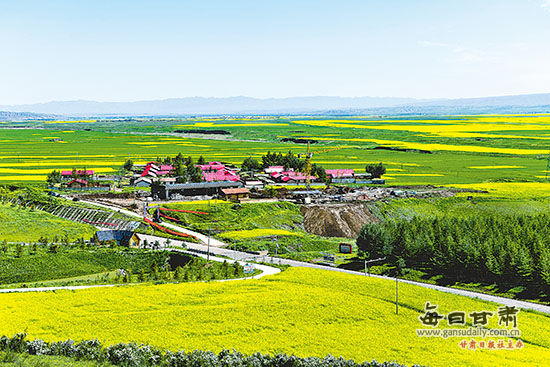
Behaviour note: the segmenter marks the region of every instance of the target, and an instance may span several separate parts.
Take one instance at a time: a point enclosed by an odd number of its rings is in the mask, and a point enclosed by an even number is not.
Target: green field
[[[274,354],[282,352],[299,356],[323,356],[330,354],[360,361],[375,359],[379,361],[393,360],[410,365],[416,363],[434,366],[462,365],[475,366],[543,366],[550,357],[550,331],[546,326],[549,321],[548,316],[524,311],[519,312],[517,320],[524,345],[523,349],[474,351],[461,348],[458,344],[463,338],[419,338],[415,330],[423,327],[418,318],[423,312],[426,301],[439,306],[438,311],[444,314],[454,310],[475,311],[488,310],[496,313],[498,305],[400,283],[399,288],[400,313],[395,315],[395,282],[327,271],[292,268],[277,275],[254,280],[219,283],[197,283],[173,285],[146,285],[49,293],[0,294],[0,334],[11,335],[26,329],[30,338],[40,338],[47,341],[92,339],[96,337],[107,344],[136,341],[174,350],[181,349],[190,350],[197,349],[218,351],[233,348],[248,354],[258,351]],[[489,327],[498,327],[497,316],[490,319]]]
[[[37,242],[41,237],[45,237],[52,241],[56,238],[58,242],[64,240],[73,241],[81,238],[88,240],[92,237],[96,230],[93,226],[75,222],[54,216],[48,213],[31,209],[0,204],[0,241],[15,242]]]
[[[113,365],[105,362],[100,363],[91,361],[77,361],[72,358],[66,357],[49,356],[39,355],[32,355],[6,352],[0,352],[0,367],[109,367]]]
[[[0,255],[0,284],[46,281],[64,278],[68,278],[100,273],[118,269],[131,269],[136,273],[143,269],[149,273],[153,263],[160,269],[168,256],[168,252],[154,252],[139,250],[124,251],[120,249],[100,248],[81,249],[75,246],[68,247],[62,246],[57,249],[55,253],[51,252],[50,247],[40,245],[35,248],[29,246],[23,249],[21,255],[16,254],[15,246],[10,246],[6,252]]]
[[[207,159],[239,164],[248,156],[259,158],[268,151],[304,153],[306,148],[303,144],[281,143],[281,138],[297,138],[318,140],[311,147],[313,154],[312,162],[327,168],[353,168],[361,172],[367,163],[384,161],[388,169],[385,178],[388,184],[473,184],[488,181],[519,181],[544,182],[550,132],[550,115],[517,116],[512,115],[486,116],[409,117],[403,118],[315,117],[290,117],[219,119],[161,119],[151,120],[45,123],[20,123],[14,125],[37,127],[41,129],[2,129],[2,140],[0,152],[0,181],[42,181],[51,169],[69,169],[83,167],[101,172],[111,172],[119,169],[124,160],[130,158],[139,163],[158,157],[173,156],[180,152],[198,158],[201,154]],[[184,129],[224,129],[232,134],[228,137],[196,136],[177,134],[172,131]],[[376,150],[378,146],[413,149],[410,151]]]
[[[179,220],[179,225],[207,234],[209,230],[219,239],[228,243],[231,248],[258,251],[267,250],[274,255],[278,243],[277,253],[284,257],[299,259],[310,259],[321,256],[320,251],[336,253],[340,242],[347,242],[351,240],[338,238],[330,238],[309,234],[304,229],[304,218],[298,205],[288,202],[243,203],[236,205],[232,203],[223,201],[200,201],[196,202],[184,202],[165,204],[161,206],[170,209],[195,211],[210,213],[209,215],[177,212],[162,212]]]
[[[244,268],[238,263],[230,264],[226,262],[210,262],[202,258],[163,251],[138,250],[121,247],[114,247],[110,248],[91,246],[55,246],[55,252],[52,251],[53,246],[37,245],[22,247],[18,245],[12,245],[2,249],[0,256],[0,286],[7,288],[66,286],[97,284],[119,284],[126,283],[182,281],[187,282],[237,278],[244,277]]]

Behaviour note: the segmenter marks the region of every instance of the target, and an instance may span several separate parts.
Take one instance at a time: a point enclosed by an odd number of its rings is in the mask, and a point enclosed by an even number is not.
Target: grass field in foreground
[[[414,330],[423,327],[418,318],[423,312],[425,302],[439,305],[438,312],[445,313],[455,310],[469,312],[486,310],[496,312],[499,305],[400,283],[400,313],[396,316],[394,304],[395,282],[321,270],[291,268],[282,273],[262,279],[219,283],[202,283],[171,285],[147,285],[48,293],[0,294],[0,334],[11,335],[26,329],[30,338],[41,338],[48,341],[97,338],[107,343],[136,341],[171,349],[198,349],[218,351],[224,348],[234,348],[245,353],[258,351],[272,353],[283,352],[300,356],[323,356],[329,354],[357,360],[394,360],[411,365],[415,363],[436,366],[460,365],[469,366],[543,366],[550,358],[550,317],[524,311],[518,314],[518,324],[525,346],[518,350],[464,350],[457,345],[463,338],[419,338]],[[490,319],[490,327],[497,327],[497,315]]]
[[[67,357],[36,355],[32,355],[1,352],[0,355],[0,367],[109,367],[114,365],[105,362],[81,361],[77,361],[71,358]]]
[[[7,205],[0,204],[0,241],[17,242],[29,242],[38,241],[40,237],[45,237],[52,241],[57,237],[59,242],[65,238],[72,241],[82,238],[89,240],[96,230],[94,226],[75,222],[60,218],[45,212],[28,209],[20,207],[14,207]]]

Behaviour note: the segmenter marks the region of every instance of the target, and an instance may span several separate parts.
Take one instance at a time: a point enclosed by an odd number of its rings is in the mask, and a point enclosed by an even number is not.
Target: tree
[[[125,171],[129,171],[132,170],[134,164],[132,160],[129,159],[124,163],[123,168]]]
[[[187,166],[187,170],[189,177],[190,181],[198,183],[198,182],[202,182],[203,180],[202,170],[198,167],[193,164]]]
[[[330,181],[326,173],[326,170],[321,166],[315,165],[317,164],[312,164],[311,173],[318,178],[320,182],[329,183]]]
[[[181,280],[182,276],[182,272],[183,270],[181,266],[178,266],[175,271],[174,275],[174,279],[177,280]]]
[[[360,251],[364,252],[367,258],[372,258],[380,256],[384,256],[385,249],[390,240],[385,228],[380,224],[372,223],[368,223],[363,226],[356,241],[357,246]]]
[[[17,243],[16,245],[15,252],[16,257],[21,257],[23,252],[23,247],[21,243]]]
[[[146,278],[146,276],[143,268],[141,268],[139,273],[138,275],[138,279],[140,282],[144,282]]]
[[[51,253],[57,253],[59,247],[58,244],[54,243],[51,243],[48,250]]]
[[[366,172],[371,174],[372,178],[379,178],[386,173],[386,169],[382,162],[381,162],[377,164],[368,164],[365,168]]]
[[[47,179],[46,180],[49,185],[53,185],[57,183],[61,182],[61,175],[60,171],[54,170],[47,175]]]
[[[366,172],[371,174],[372,178],[380,178],[384,173],[385,175],[386,170],[383,164],[381,163],[377,163],[379,164],[370,164],[366,165],[365,170]]]
[[[198,160],[197,163],[198,165],[202,165],[206,164],[206,162],[203,156],[201,155]]]
[[[241,166],[242,170],[247,171],[259,171],[262,169],[262,165],[255,159],[251,157],[247,157],[243,162]]]

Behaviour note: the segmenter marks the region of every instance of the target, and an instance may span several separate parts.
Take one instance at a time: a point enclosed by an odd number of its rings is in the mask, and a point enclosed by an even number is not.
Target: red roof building
[[[77,175],[90,175],[90,176],[94,174],[94,171],[92,170],[75,170],[74,173]],[[61,171],[61,176],[72,176],[74,171],[70,170],[64,170],[66,171]]]
[[[213,171],[203,171],[203,180],[207,182],[220,181],[231,181],[235,182],[240,180],[240,176],[238,175],[233,171],[225,169],[221,169],[223,170]]]
[[[325,169],[326,173],[329,177],[334,179],[339,178],[352,178],[356,175],[353,169]]]
[[[220,162],[208,162],[207,164],[201,165],[196,165],[203,171],[216,171],[221,170],[226,168],[226,166]]]
[[[84,187],[88,186],[88,181],[81,179],[73,179],[75,180],[71,180],[68,184],[69,187]]]

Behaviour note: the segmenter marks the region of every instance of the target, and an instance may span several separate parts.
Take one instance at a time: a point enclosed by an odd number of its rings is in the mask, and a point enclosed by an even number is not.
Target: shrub
[[[317,357],[303,358],[281,354],[273,356],[257,353],[247,356],[237,351],[222,350],[219,354],[209,351],[195,350],[187,353],[181,350],[176,352],[164,351],[148,345],[138,345],[134,343],[119,343],[105,348],[97,339],[82,341],[76,344],[71,340],[49,343],[39,339],[31,341],[26,340],[26,334],[20,332],[11,338],[4,336],[0,337],[0,351],[11,353],[26,353],[36,355],[46,355],[70,357],[81,360],[100,362],[108,362],[114,365],[128,367],[151,367],[155,366],[176,367],[406,367],[394,362],[379,363],[375,361],[358,364],[352,360],[347,360],[341,357],[334,357],[329,355],[322,359]]]

